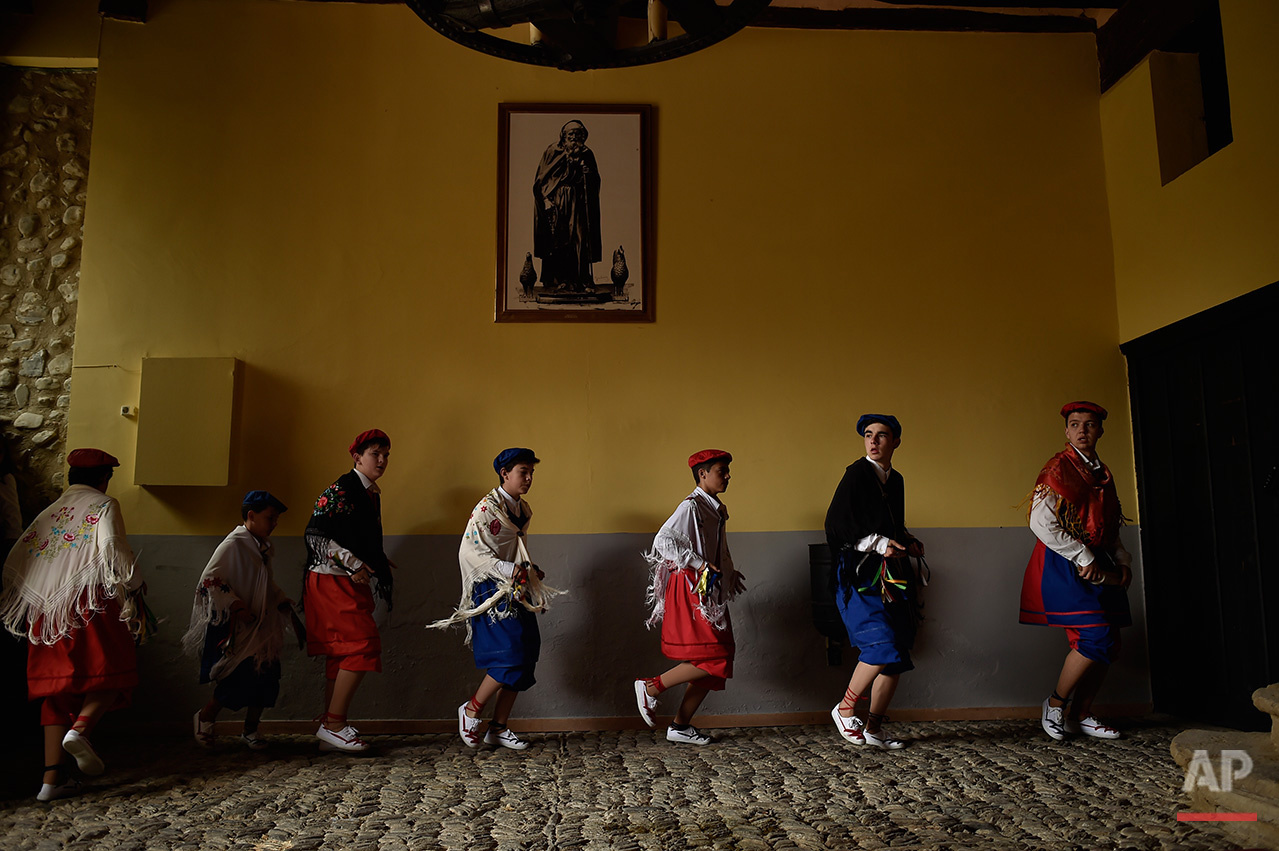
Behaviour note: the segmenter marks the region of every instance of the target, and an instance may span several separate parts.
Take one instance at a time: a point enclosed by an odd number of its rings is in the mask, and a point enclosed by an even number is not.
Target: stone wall
[[[67,414],[69,404],[87,177],[96,73],[51,71],[0,66],[0,177],[0,415],[5,445],[18,467],[19,494],[28,520],[62,491]]]

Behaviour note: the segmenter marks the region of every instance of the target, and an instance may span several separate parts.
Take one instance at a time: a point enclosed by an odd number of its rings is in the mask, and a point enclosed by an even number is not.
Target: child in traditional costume
[[[709,744],[713,739],[690,723],[708,692],[723,690],[734,669],[735,645],[728,603],[746,589],[743,575],[735,569],[726,536],[727,509],[718,498],[728,487],[732,457],[728,452],[712,449],[696,453],[687,460],[697,486],[680,504],[658,532],[651,551],[644,554],[651,567],[651,583],[647,596],[649,629],[661,623],[661,652],[677,664],[661,675],[633,682],[639,715],[650,728],[656,727],[657,696],[671,687],[686,683],[683,699],[666,735],[667,741],[698,745]]]
[[[506,726],[517,695],[535,684],[535,668],[540,654],[540,633],[536,614],[545,611],[550,598],[559,592],[542,584],[544,574],[529,558],[525,538],[532,511],[523,497],[531,487],[537,458],[530,448],[507,448],[492,463],[501,483],[481,499],[472,511],[458,551],[463,593],[453,616],[430,625],[433,629],[466,623],[466,643],[472,647],[476,667],[487,672],[472,698],[458,708],[459,735],[468,747],[475,748],[482,742],[521,751],[529,745]],[[487,703],[495,698],[493,717],[482,735],[480,715]]]
[[[267,491],[255,490],[245,496],[241,509],[243,524],[232,530],[214,552],[198,581],[189,629],[182,640],[187,652],[200,655],[200,683],[215,682],[213,696],[194,718],[194,740],[203,747],[212,747],[214,722],[221,709],[247,710],[241,739],[252,751],[265,749],[268,743],[257,731],[263,708],[275,706],[281,674],[280,657],[286,628],[292,619],[296,633],[303,634],[290,600],[274,579],[272,568],[273,547],[270,537],[287,506]]]
[[[68,454],[69,486],[59,499],[39,514],[14,546],[4,566],[4,589],[0,597],[0,618],[9,631],[28,640],[28,692],[31,699],[42,699],[41,723],[44,728],[45,773],[38,800],[49,801],[75,794],[80,788],[62,763],[62,751],[71,755],[84,775],[101,775],[105,766],[89,740],[94,727],[105,711],[127,707],[138,681],[134,635],[144,633],[147,613],[141,599],[143,584],[127,539],[118,502],[105,493],[118,459],[98,449],[77,449]]]
[[[833,560],[836,603],[852,644],[859,648],[859,659],[842,700],[830,712],[839,734],[850,743],[892,750],[903,748],[906,743],[883,732],[882,726],[901,674],[914,668],[910,655],[916,629],[916,580],[906,556],[923,557],[924,545],[909,533],[904,524],[904,479],[890,462],[901,441],[901,423],[892,415],[866,414],[858,419],[857,430],[863,438],[867,455],[847,467],[829,508],[824,525]]]
[[[378,481],[387,469],[391,444],[385,432],[375,429],[358,434],[348,448],[354,467],[321,493],[305,531],[307,559],[304,593],[308,655],[326,657],[325,710],[316,734],[322,751],[362,752],[369,748],[346,718],[350,704],[366,672],[381,672],[381,641],[374,615],[375,596],[383,600],[389,611],[392,600],[392,565],[384,552]]]
[[[1092,402],[1082,401],[1067,403],[1060,411],[1066,423],[1067,448],[1050,458],[1038,476],[1031,500],[1029,523],[1038,540],[1024,574],[1019,622],[1065,628],[1070,650],[1064,662],[1054,692],[1042,704],[1041,725],[1053,740],[1063,740],[1068,733],[1108,739],[1118,738],[1121,733],[1092,716],[1092,704],[1110,664],[1119,656],[1120,628],[1132,625],[1126,590],[1131,582],[1131,557],[1118,538],[1123,515],[1111,473],[1097,455],[1095,445],[1103,433],[1107,410]]]

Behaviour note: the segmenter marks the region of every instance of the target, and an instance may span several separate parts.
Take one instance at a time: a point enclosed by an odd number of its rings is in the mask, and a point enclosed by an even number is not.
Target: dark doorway
[[[1279,460],[1279,287],[1276,283],[1124,344],[1133,417],[1154,709],[1195,720],[1252,730],[1268,729],[1270,719],[1251,706],[1251,691],[1279,680],[1279,475],[1275,468]]]

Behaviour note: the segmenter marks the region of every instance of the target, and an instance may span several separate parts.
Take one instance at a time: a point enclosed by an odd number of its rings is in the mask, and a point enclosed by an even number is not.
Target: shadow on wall
[[[893,706],[899,709],[948,709],[1037,706],[1051,688],[1067,646],[1061,630],[1017,623],[1021,577],[1034,540],[1028,529],[916,529],[928,546],[933,575],[914,658],[915,670],[904,675]],[[529,547],[553,586],[567,590],[541,619],[543,645],[536,686],[519,697],[513,718],[634,718],[632,679],[661,672],[672,664],[660,654],[660,632],[644,629],[647,566],[640,553],[651,545],[650,534],[533,535]],[[811,623],[808,544],[821,538],[819,532],[758,532],[733,535],[734,558],[748,578],[749,591],[735,603],[732,614],[738,649],[734,679],[704,704],[705,715],[825,712],[840,699],[857,657],[847,649],[841,666],[827,666],[824,640]],[[386,550],[399,566],[395,609],[383,623],[383,673],[366,678],[351,715],[359,719],[450,719],[482,679],[460,629],[426,630],[425,625],[452,612],[461,594],[455,535],[388,537]],[[166,620],[156,640],[139,651],[142,681],[131,710],[113,716],[112,725],[185,730],[191,714],[208,698],[208,687],[197,685],[197,662],[180,655],[178,641],[187,624],[196,580],[220,536],[137,536],[134,541],[149,588],[152,607]],[[1135,626],[1124,631],[1124,650],[1101,695],[1102,703],[1142,704],[1150,701],[1143,607],[1139,584],[1130,592]],[[266,718],[304,720],[319,714],[324,665],[291,645],[286,648],[280,701]],[[300,537],[277,537],[276,581],[293,594],[301,588],[304,547]],[[1136,553],[1136,528],[1124,529],[1126,546]],[[673,712],[675,696],[666,696],[659,711]]]

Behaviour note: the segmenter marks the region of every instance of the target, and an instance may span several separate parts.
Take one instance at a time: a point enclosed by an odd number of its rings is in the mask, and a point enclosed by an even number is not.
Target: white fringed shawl
[[[645,624],[650,629],[659,624],[664,617],[666,587],[675,574],[682,572],[691,592],[696,590],[702,568],[709,563],[720,571],[720,576],[709,593],[699,596],[698,611],[705,620],[717,629],[724,629],[727,622],[728,603],[737,596],[734,591],[736,570],[728,546],[726,533],[721,535],[721,503],[698,488],[681,503],[655,536],[652,550],[643,554],[650,566],[650,582],[646,597],[649,614]],[[727,521],[727,511],[723,510],[722,519]]]
[[[500,562],[531,563],[525,543],[525,533],[531,520],[532,509],[521,497],[519,504],[521,514],[528,519],[522,529],[508,516],[501,493],[495,488],[482,498],[472,511],[459,547],[459,562],[462,589],[458,607],[450,617],[428,624],[427,628],[439,629],[466,623],[466,644],[471,642],[470,618],[485,615],[496,620],[515,616],[516,608],[508,603],[505,610],[497,610],[497,604],[504,600],[517,603],[530,611],[539,613],[547,610],[551,598],[564,592],[544,585],[534,571],[529,569],[527,584],[520,586],[502,572]],[[483,603],[475,605],[473,601],[474,587],[488,580],[496,582],[496,591]]]
[[[0,595],[0,621],[14,636],[25,637],[34,644],[52,645],[105,609],[109,599],[118,601],[121,620],[133,624],[136,608],[128,593],[143,584],[135,571],[135,557],[129,546],[117,500],[88,485],[76,484],[71,486],[32,522],[8,556],[3,571],[4,590]]]
[[[280,658],[288,617],[277,608],[289,598],[275,582],[271,565],[274,544],[268,539],[262,545],[244,525],[235,529],[218,545],[197,584],[189,628],[182,640],[184,651],[198,656],[203,648],[207,626],[228,623],[238,602],[252,616],[252,620],[237,622],[222,658],[210,669],[210,679],[217,681],[230,674],[245,660],[254,659],[257,670]]]

